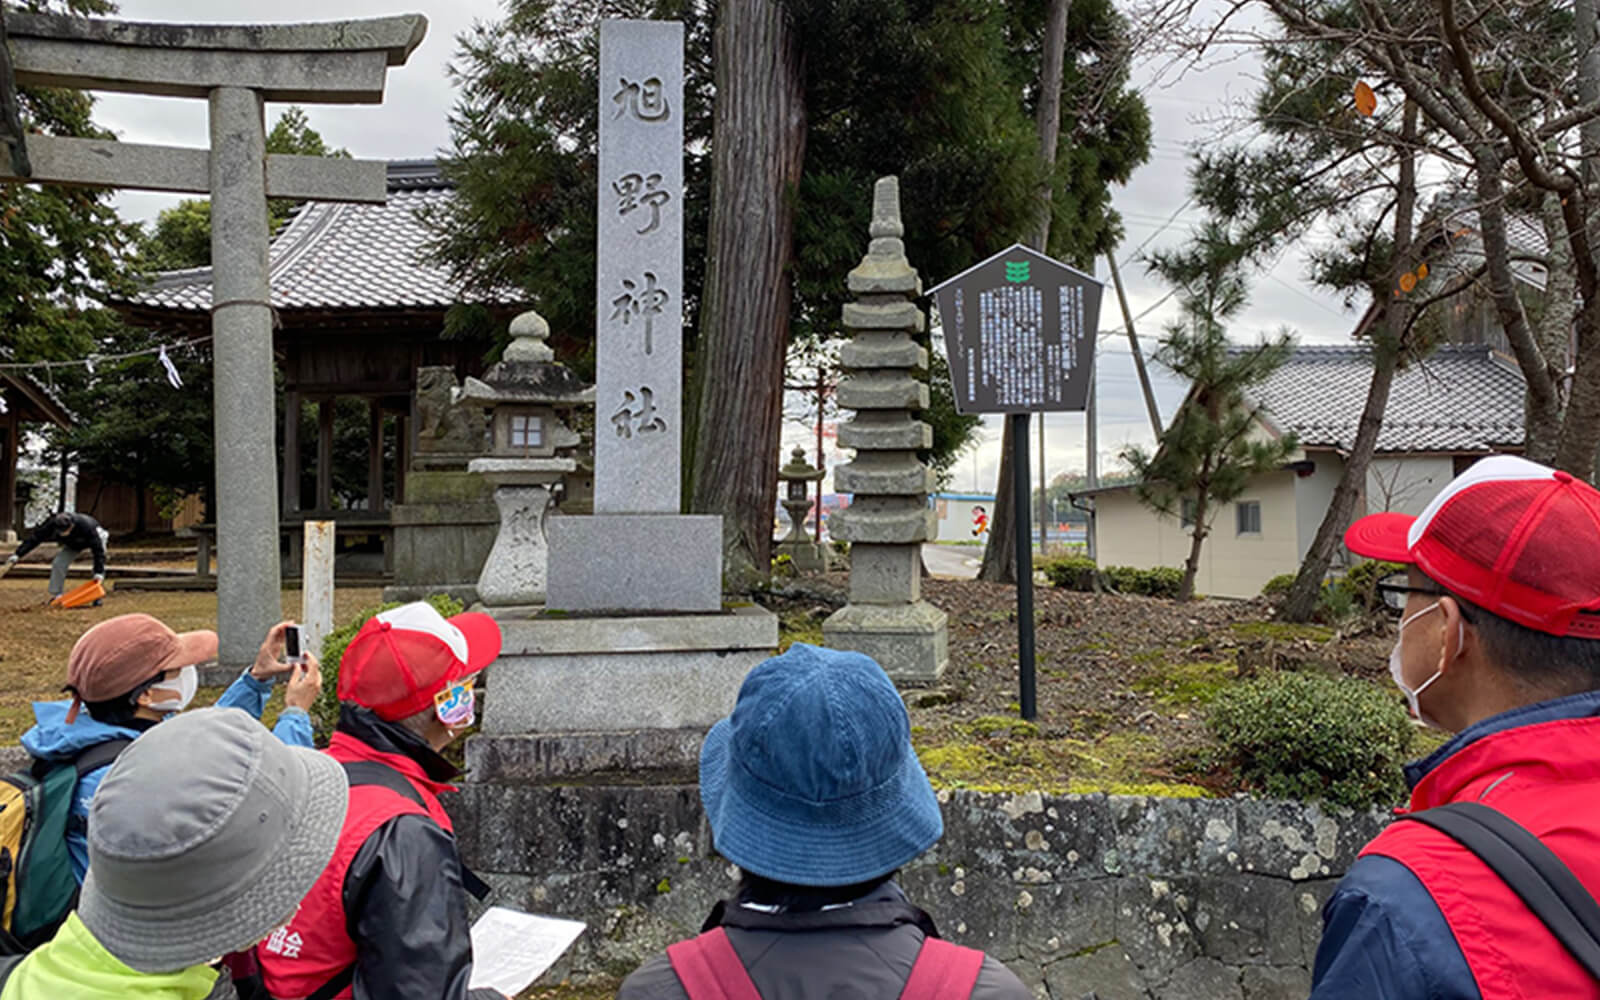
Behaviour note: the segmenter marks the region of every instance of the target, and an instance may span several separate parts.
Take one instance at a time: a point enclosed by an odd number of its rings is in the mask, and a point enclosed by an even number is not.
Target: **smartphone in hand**
[[[302,635],[300,626],[291,624],[285,628],[285,659],[288,664],[304,664],[306,660],[302,647]]]

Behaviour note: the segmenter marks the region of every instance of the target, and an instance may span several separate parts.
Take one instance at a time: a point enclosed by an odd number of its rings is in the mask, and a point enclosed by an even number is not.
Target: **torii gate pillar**
[[[282,616],[271,311],[268,270],[268,197],[381,203],[386,199],[385,163],[265,154],[264,103],[268,100],[301,103],[381,103],[388,67],[402,65],[425,35],[427,20],[418,14],[359,21],[277,25],[207,25],[155,24],[0,11],[0,181],[122,187],[210,194],[212,201],[214,407],[217,491],[219,661],[226,666],[250,663],[266,631]],[[210,151],[24,134],[15,114],[17,84],[208,99],[210,115]]]

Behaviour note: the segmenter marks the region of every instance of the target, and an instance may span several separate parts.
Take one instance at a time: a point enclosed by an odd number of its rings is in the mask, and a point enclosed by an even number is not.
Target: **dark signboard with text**
[[[1018,244],[931,289],[939,309],[958,412],[967,413],[1016,413],[1084,410],[1087,404],[1103,285],[1091,276]]]

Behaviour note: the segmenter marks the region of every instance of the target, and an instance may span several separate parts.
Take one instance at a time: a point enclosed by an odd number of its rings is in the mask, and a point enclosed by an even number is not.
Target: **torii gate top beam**
[[[265,100],[290,103],[381,103],[387,67],[403,64],[425,35],[427,19],[416,14],[374,19],[277,25],[200,25],[130,22],[10,11],[5,17],[16,83],[24,84],[205,99],[218,86],[240,87],[258,91]]]

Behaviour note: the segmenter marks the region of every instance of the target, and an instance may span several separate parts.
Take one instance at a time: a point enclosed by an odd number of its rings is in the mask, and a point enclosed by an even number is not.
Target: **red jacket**
[[[480,993],[466,989],[472,963],[461,870],[449,820],[437,797],[451,786],[435,779],[450,767],[412,736],[366,712],[346,707],[327,753],[342,763],[374,761],[392,768],[415,789],[422,805],[387,787],[365,784],[351,786],[349,807],[334,856],[287,926],[277,931],[257,948],[264,983],[271,997],[289,1000],[307,997],[347,970],[354,970],[353,983],[336,995],[357,1000],[460,1000]]]
[[[1446,758],[1415,786],[1410,807],[1413,812],[1456,801],[1478,801],[1501,811],[1538,836],[1575,873],[1592,894],[1600,895],[1600,751],[1600,717],[1586,716],[1515,726],[1474,741]],[[1561,998],[1565,1000],[1600,1000],[1600,987],[1503,881],[1467,850],[1445,835],[1419,823],[1395,823],[1364,848],[1363,856],[1379,855],[1401,863],[1416,876],[1440,910],[1462,952],[1482,998]]]

